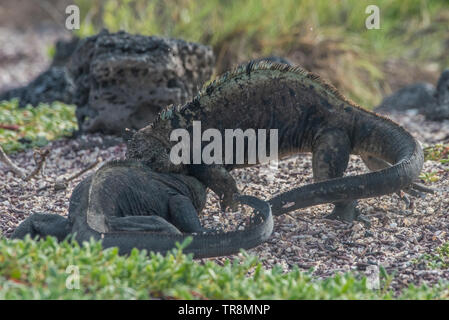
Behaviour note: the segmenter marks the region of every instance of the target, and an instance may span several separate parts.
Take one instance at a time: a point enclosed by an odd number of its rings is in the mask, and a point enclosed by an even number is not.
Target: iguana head
[[[133,159],[142,161],[154,171],[159,172],[184,173],[184,166],[181,164],[174,164],[170,159],[171,143],[165,138],[170,136],[158,131],[157,135],[153,130],[151,126],[146,127],[141,129],[134,134],[131,140],[128,141],[127,146],[126,159]]]

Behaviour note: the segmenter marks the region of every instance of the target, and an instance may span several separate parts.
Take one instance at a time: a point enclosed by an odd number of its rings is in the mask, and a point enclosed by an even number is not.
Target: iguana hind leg
[[[156,232],[160,232],[176,234],[181,234],[181,232],[172,224],[166,220],[161,217],[157,216],[127,216],[123,217],[107,216],[106,218],[106,222],[109,228],[109,232],[114,231],[129,231]]]
[[[351,144],[347,135],[343,130],[336,128],[329,128],[322,131],[316,138],[312,150],[313,156],[312,161],[314,180],[317,182],[335,178],[342,177],[347,167],[351,150]],[[326,217],[328,218],[342,220],[350,222],[354,220],[360,213],[356,207],[357,203],[356,201],[344,201],[332,203],[335,205],[332,213]]]

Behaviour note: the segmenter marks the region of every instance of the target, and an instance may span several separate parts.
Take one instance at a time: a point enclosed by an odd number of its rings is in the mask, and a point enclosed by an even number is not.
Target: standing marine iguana
[[[56,214],[33,214],[18,226],[11,238],[24,238],[28,233],[33,237],[55,236],[60,242],[70,234],[76,234],[75,238],[78,242],[87,241],[91,238],[102,241],[103,248],[118,247],[120,254],[127,254],[134,248],[164,253],[174,248],[176,242],[182,243],[189,235],[194,239],[183,251],[187,253],[193,253],[195,258],[219,256],[238,253],[240,249],[247,249],[257,246],[269,238],[273,228],[273,221],[270,208],[266,202],[250,196],[238,196],[238,201],[255,209],[256,213],[252,223],[245,230],[226,232],[228,233],[206,231],[200,224],[198,213],[204,207],[206,198],[206,189],[197,179],[184,175],[155,173],[147,166],[136,161],[127,160],[110,162],[101,167],[98,171],[78,184],[72,194],[70,201],[68,219]]]
[[[136,132],[128,143],[127,158],[142,160],[158,172],[178,172],[194,176],[221,197],[223,206],[233,206],[232,195],[238,192],[235,181],[228,171],[243,165],[172,164],[169,154],[174,142],[170,141],[170,133],[177,128],[186,129],[192,138],[193,120],[201,121],[201,129],[216,128],[224,135],[224,129],[278,129],[278,153],[279,158],[302,152],[313,152],[313,173],[316,183],[293,189],[268,200],[275,215],[318,204],[332,203],[336,206],[329,217],[351,221],[359,215],[356,205],[357,199],[379,196],[404,190],[415,194],[415,190],[430,191],[412,182],[418,177],[423,165],[423,152],[418,142],[402,127],[390,120],[360,107],[340,94],[335,87],[322,80],[316,75],[300,68],[282,64],[262,62],[251,62],[220,77],[201,90],[193,100],[182,106],[165,108],[154,122]],[[342,177],[347,167],[350,154],[360,155],[369,169],[377,171],[361,175]]]

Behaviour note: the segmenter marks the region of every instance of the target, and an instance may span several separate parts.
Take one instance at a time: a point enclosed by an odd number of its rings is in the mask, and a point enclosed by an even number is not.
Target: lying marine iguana
[[[224,135],[224,129],[278,129],[278,146],[279,158],[302,152],[313,152],[313,173],[316,183],[297,188],[274,197],[269,202],[275,215],[318,204],[332,203],[336,206],[329,217],[351,221],[360,214],[356,206],[357,199],[379,196],[404,190],[416,195],[416,190],[430,192],[426,187],[413,183],[423,167],[423,153],[420,145],[406,130],[392,121],[360,107],[340,94],[336,88],[322,80],[316,75],[300,68],[282,64],[262,62],[251,62],[222,76],[201,90],[193,100],[182,106],[165,108],[154,122],[136,132],[128,143],[127,158],[143,160],[154,170],[162,172],[177,172],[194,176],[221,197],[223,206],[233,206],[232,195],[238,192],[235,181],[228,171],[243,165],[172,164],[169,157],[170,149],[176,142],[170,142],[170,133],[176,128],[185,128],[192,138],[193,120],[201,121],[202,130],[216,128]],[[354,176],[342,177],[347,167],[350,154],[360,155],[369,169],[378,171]]]
[[[273,228],[273,221],[270,208],[266,202],[250,196],[241,196],[236,200],[254,208],[256,212],[253,222],[244,231],[220,232],[207,232],[202,228],[197,213],[205,206],[206,192],[204,186],[193,177],[176,174],[163,174],[153,172],[149,167],[136,161],[127,160],[110,162],[101,167],[97,172],[80,182],[74,190],[70,200],[68,219],[56,214],[33,214],[18,226],[11,238],[24,238],[28,233],[33,237],[55,236],[60,242],[70,234],[76,234],[75,238],[78,242],[87,241],[92,237],[97,240],[102,239],[103,248],[118,247],[120,254],[126,254],[135,248],[164,253],[174,248],[176,242],[182,243],[189,235],[194,239],[183,251],[187,253],[193,253],[195,258],[219,256],[238,253],[240,249],[247,249],[257,246],[269,238]]]

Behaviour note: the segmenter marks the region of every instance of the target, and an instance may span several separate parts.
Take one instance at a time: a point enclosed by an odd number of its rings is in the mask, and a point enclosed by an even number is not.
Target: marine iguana
[[[323,203],[333,203],[335,207],[329,217],[351,221],[359,215],[356,205],[356,199],[380,196],[404,189],[410,191],[429,191],[414,183],[423,166],[423,151],[418,142],[401,126],[386,118],[362,108],[338,92],[336,88],[316,75],[297,66],[264,62],[250,63],[225,74],[203,88],[193,100],[181,106],[170,106],[165,108],[154,122],[136,132],[128,143],[127,158],[143,160],[154,170],[161,172],[178,172],[194,176],[221,197],[223,206],[232,206],[232,195],[238,192],[235,181],[228,171],[241,166],[225,164],[204,165],[183,164],[175,165],[170,160],[170,149],[176,142],[170,141],[170,134],[173,129],[184,128],[192,135],[193,120],[200,120],[202,129],[215,128],[223,134],[225,129],[278,129],[278,148],[279,158],[302,152],[313,152],[313,173],[316,183],[297,188],[274,197],[269,202],[275,215]],[[343,177],[351,154],[360,155],[369,168],[377,171],[359,175]]]
[[[204,232],[197,214],[205,205],[206,191],[203,185],[195,178],[177,174],[163,174],[153,172],[149,167],[136,161],[129,160],[110,162],[101,167],[97,172],[83,180],[75,187],[70,200],[68,219],[56,214],[47,214],[35,213],[20,224],[13,234],[11,238],[24,238],[28,233],[33,237],[55,236],[60,242],[70,234],[75,234],[75,238],[78,242],[87,241],[91,238],[102,241],[103,248],[118,247],[120,254],[127,254],[134,248],[163,253],[174,248],[176,242],[182,243],[189,235],[194,239],[183,251],[187,253],[193,253],[195,258],[219,256],[238,253],[240,249],[247,249],[257,246],[269,238],[273,228],[273,221],[270,208],[266,202],[251,196],[238,196],[238,201],[255,209],[256,213],[251,224],[245,230],[226,232]]]

